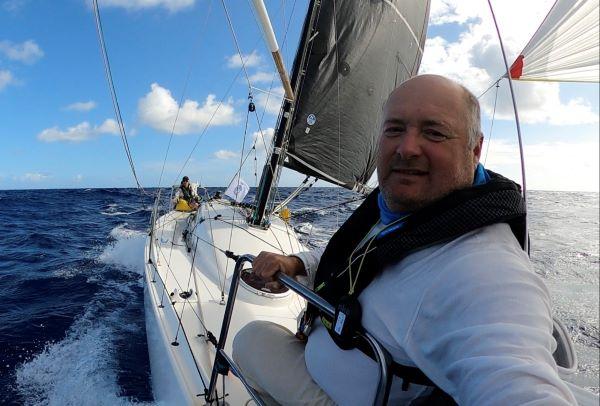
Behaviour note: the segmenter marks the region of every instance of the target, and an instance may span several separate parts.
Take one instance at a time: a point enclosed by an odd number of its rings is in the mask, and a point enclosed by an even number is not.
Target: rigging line
[[[246,67],[246,63],[244,60],[233,25],[230,17],[229,12],[225,3],[225,0],[221,0],[225,13],[231,33],[233,37],[236,48],[242,64],[242,69],[246,78],[249,88],[249,93],[252,93],[252,88],[248,73]]]
[[[258,113],[254,112],[256,119],[256,124],[258,128],[258,133],[259,133],[266,151],[268,147],[266,142],[262,128],[262,123],[264,119],[271,96],[275,79],[275,72],[273,72],[273,76],[271,78],[271,84],[269,85],[269,89],[261,117],[258,119]],[[289,18],[283,35],[283,39],[281,45],[282,47],[286,45],[287,41],[287,37],[290,27],[292,23],[292,18],[294,15],[294,11],[296,7],[296,0],[294,0],[290,14],[290,18]],[[269,167],[272,176],[276,176],[275,175],[270,165]],[[254,11],[252,7],[250,7],[255,19]],[[275,193],[278,193],[277,186],[275,189]],[[256,141],[254,141],[254,145],[256,146]]]
[[[194,253],[193,253],[189,276],[188,277],[187,286],[185,292],[190,292],[190,284],[193,274],[195,258],[196,258],[197,249],[196,249],[194,249]],[[183,323],[183,316],[185,309],[186,304],[189,302],[189,296],[188,299],[184,299],[184,302],[182,306],[180,321],[177,328],[174,341],[177,341],[178,335]],[[197,300],[199,300],[198,294],[197,293],[199,292],[196,292]],[[197,246],[198,238],[196,241],[196,248],[198,247]]]
[[[171,131],[168,144],[160,174],[159,178],[158,187],[159,188],[158,195],[160,198],[162,180],[166,163],[170,149],[176,126],[185,94],[186,94],[190,79],[192,70],[194,65],[192,60],[190,63],[180,98],[176,114]],[[201,28],[199,37],[202,38],[207,25],[208,19],[211,13],[212,9],[212,0],[209,1],[209,2],[207,15]],[[201,41],[197,41],[196,50],[192,53],[195,55],[200,47]]]
[[[175,183],[187,165],[192,156],[196,149],[201,139],[208,129],[217,112],[220,108],[223,102],[230,92],[237,80],[239,76],[242,72],[241,68],[231,82],[228,88],[223,97],[220,101],[210,118],[208,122],[203,129],[183,165],[174,181]],[[245,72],[245,67],[243,69],[247,77],[247,72]],[[256,43],[257,43],[261,40],[257,40]],[[241,63],[244,63],[243,59]]]
[[[285,250],[284,250],[282,245],[277,236],[273,230],[273,227],[269,227],[270,232],[274,235],[273,236],[277,243],[281,252],[287,255]]]
[[[525,166],[523,146],[522,137],[518,112],[512,80],[509,74],[510,70],[498,24],[495,15],[491,2],[491,0],[488,0],[488,3],[497,33],[505,67],[511,95],[517,130],[521,166],[522,186],[522,194],[525,207],[527,209],[527,194],[526,181]],[[529,246],[528,223],[526,217],[524,235],[524,250],[529,256]]]
[[[287,36],[292,22],[292,18],[294,15],[294,11],[296,7],[296,0],[294,0],[288,21],[283,36],[283,40],[281,46],[284,47],[287,45]],[[275,184],[275,194],[271,203],[271,209],[272,209],[276,198],[281,201],[281,196],[279,193],[279,184]],[[287,146],[289,143],[289,136],[286,140],[285,150],[287,150]],[[285,21],[285,10],[284,8],[283,18]],[[263,118],[265,113],[266,109],[266,104],[263,113]],[[282,7],[285,7],[285,2]],[[264,139],[263,142],[264,145]],[[281,171],[281,169],[278,170]],[[283,159],[285,158],[280,158]]]
[[[258,117],[258,113],[254,112],[257,120],[257,124],[261,138],[265,147],[265,151],[267,150],[267,146],[264,138],[263,131],[261,125],[265,115],[270,97],[271,96],[274,83],[275,75],[274,71],[271,81],[267,97],[262,114],[260,120]],[[282,41],[282,47],[286,46],[287,42],[287,38],[291,24],[292,18],[293,18],[296,4],[296,0],[294,0],[290,14],[290,16],[285,26],[285,30]],[[276,184],[274,198],[279,195],[278,187]],[[271,174],[275,179],[275,174],[269,164],[268,168],[271,172]],[[250,8],[256,21],[256,16],[254,13],[253,7]],[[283,15],[285,18],[285,11]],[[266,158],[268,159],[268,155]],[[256,140],[255,143],[256,146]]]
[[[499,89],[499,82],[497,82],[496,85],[496,90],[492,116],[489,133],[489,138],[487,142],[486,150],[484,158],[484,164],[483,162],[484,167],[486,165],[489,149],[493,132],[493,127],[495,119],[496,108],[497,104]]]
[[[125,128],[122,117],[112,76],[108,54],[106,48],[98,4],[98,0],[93,0],[93,5],[97,32],[104,64],[106,78],[109,86],[113,107],[119,128],[119,130],[123,144],[137,187],[142,193],[146,194],[138,179],[130,149],[128,143]]]
[[[282,41],[282,47],[288,46],[287,45],[287,38],[291,24],[292,19],[294,15],[297,0],[294,0],[290,14],[289,18],[286,25],[285,24],[285,29]],[[273,72],[273,74],[270,87],[269,88],[269,93],[267,99],[267,103],[271,93],[270,93],[272,89],[274,80],[275,78],[275,72]],[[267,109],[266,108],[267,104],[265,102],[265,108],[261,116],[260,122],[262,123],[265,114]]]
[[[337,13],[336,0],[333,0],[332,4],[333,6],[333,28],[335,35],[335,44],[336,76],[336,95],[338,126],[337,125],[338,145],[338,173],[337,177],[341,179],[341,122],[340,99],[339,55],[338,42],[339,39],[337,27]],[[336,227],[339,228],[339,212],[336,212]],[[341,192],[338,187],[337,194],[337,201],[339,202],[341,198]]]
[[[177,224],[175,224],[173,228],[173,235],[171,241],[171,247],[169,252],[169,256],[168,260],[165,258],[166,263],[170,270],[170,263],[173,250],[174,240],[177,228]],[[161,299],[160,306],[163,306],[164,296],[165,291],[164,290]],[[164,282],[166,287],[166,283],[168,278],[168,274],[167,274]],[[172,277],[175,277],[174,273]]]
[[[272,91],[275,79],[275,72],[273,72],[269,89],[262,114],[259,120],[256,113],[257,125],[259,129],[259,133],[266,151],[268,148],[264,139],[263,132],[261,126],[265,116]],[[286,26],[282,41],[282,47],[286,46],[287,42],[287,37],[291,23],[292,17],[293,17],[296,4],[296,0],[294,0],[292,7],[291,13]],[[256,20],[256,16],[254,14],[253,8],[251,7],[252,12]]]
[[[163,295],[167,291],[167,287],[166,283],[169,273],[173,275],[173,278],[178,287],[183,291],[183,288],[177,279],[174,272],[171,267],[166,261],[166,256],[161,247],[159,243],[157,246],[159,252],[165,261],[167,268],[167,272],[164,280],[157,269],[156,273],[160,279],[163,287]],[[202,319],[192,306],[190,307],[201,325],[205,331],[209,331],[206,326],[203,322]],[[189,301],[189,299],[184,299],[185,301]],[[154,264],[155,268],[158,267]]]
[[[192,350],[191,353],[195,366],[199,375],[204,388],[207,390],[206,384],[205,383],[201,372],[195,357]],[[197,313],[194,312],[200,323],[206,332],[208,331]],[[157,296],[153,293],[155,293],[155,289],[150,289],[152,295],[156,303],[157,301]],[[176,310],[174,306],[173,306],[175,314],[178,319],[181,324],[183,319],[178,315]],[[160,277],[161,283],[163,280],[158,271],[157,267],[153,263],[156,274]],[[184,330],[183,329],[185,339],[189,346],[189,340]],[[163,290],[166,289],[166,285],[163,282]]]
[[[246,229],[236,224],[231,223],[221,218],[216,219],[227,224],[233,224],[233,226],[242,230],[249,234],[253,237],[271,247],[275,249],[279,249],[279,247],[278,247],[266,240],[252,233]]]
[[[482,93],[476,98],[479,99],[482,97],[490,90],[495,86],[497,86],[500,81],[501,80],[507,76],[505,75],[503,75],[495,81]]]
[[[224,95],[219,102],[216,108],[213,112],[209,120],[198,137],[196,142],[193,147],[179,172],[175,178],[174,182],[176,182],[187,165],[192,156],[196,149],[200,141],[210,126],[216,114],[222,105],[225,99],[229,94],[241,72],[240,69],[230,84]]]
[[[241,180],[241,173],[243,162],[242,161],[245,149],[245,143],[247,135],[248,128],[248,124],[250,112],[250,104],[249,105],[247,111],[245,122],[244,134],[243,139],[242,149],[240,157],[240,165],[239,169],[240,175],[237,176],[237,185],[235,191],[239,187]],[[231,250],[231,246],[233,230],[233,225],[230,229],[230,232],[228,246],[228,250]],[[228,256],[226,260],[224,279],[225,281],[227,278],[227,274],[228,266],[230,258]],[[235,207],[232,211],[232,225],[235,221],[235,216],[236,212]],[[221,293],[222,297],[224,296],[225,282],[221,288]],[[253,103],[251,94],[249,97],[250,101],[249,103]],[[230,185],[236,177],[235,177],[230,181]],[[235,194],[237,199],[237,191]]]
[[[286,234],[288,238],[289,245],[290,247],[291,253],[298,252],[299,250],[298,248],[298,251],[294,248],[291,237],[291,233],[293,232],[293,228],[291,228],[287,221],[283,220],[284,226],[285,226]],[[296,241],[298,241],[297,239],[296,237]]]
[[[203,322],[200,316],[190,303],[190,308],[194,314],[197,320],[203,328],[205,332],[210,332],[209,330]],[[207,389],[199,367],[194,355],[193,351],[191,351],[192,356],[194,360],[195,365],[204,387]],[[174,304],[172,303],[173,308],[176,316],[181,323],[183,323],[183,311],[181,317],[178,314]],[[168,270],[172,273],[175,280],[179,288],[183,289],[179,283],[172,270],[170,266],[167,264]],[[188,338],[184,328],[183,331],[186,342],[189,344],[190,340]],[[159,246],[159,251],[164,258],[166,257]],[[163,282],[163,292],[167,290],[166,286]],[[158,271],[157,273],[162,283],[162,278]],[[184,299],[184,301],[189,301],[189,299]]]
[[[248,128],[248,124],[250,112],[249,107],[247,108],[246,114],[244,130],[243,141],[240,157],[240,162],[238,170],[235,173],[228,184],[231,184],[237,175],[241,175],[241,171],[243,166],[250,154],[251,148],[248,152],[244,158],[245,147],[245,143],[247,135]],[[253,103],[252,95],[247,98],[251,101],[248,103]],[[235,186],[239,185],[239,177],[238,180],[238,184]]]
[[[214,234],[212,224],[213,218],[210,214],[210,210],[212,209],[214,213],[218,213],[217,212],[212,206],[212,204],[208,203],[207,204],[207,209],[209,216],[208,216],[210,232],[210,236],[213,241],[214,241]],[[215,264],[218,264],[218,261],[215,249],[219,249],[214,245],[212,244],[207,241],[204,241],[213,247],[213,251],[215,262]],[[217,267],[217,275],[219,286],[226,284],[224,283],[226,282],[221,282],[221,274],[218,269],[218,265]]]

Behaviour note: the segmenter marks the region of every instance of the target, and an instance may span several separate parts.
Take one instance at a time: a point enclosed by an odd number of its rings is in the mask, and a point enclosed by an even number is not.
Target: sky
[[[225,0],[246,70],[241,69],[241,61],[220,0],[99,0],[105,40],[119,103],[136,172],[144,188],[174,184],[184,174],[206,186],[227,186],[237,170],[243,157],[247,156],[241,176],[252,187],[258,183],[265,155],[264,141],[268,144],[277,116],[283,90],[247,0]],[[120,137],[102,59],[90,0],[35,1],[31,0],[0,0],[0,189],[131,187],[136,186]],[[523,135],[528,189],[545,190],[599,191],[599,84],[518,82],[515,87]],[[503,60],[486,0],[432,0],[427,40],[420,72],[442,74],[460,81],[478,97],[503,74]],[[506,80],[501,81],[493,120],[496,87],[480,98],[483,112],[484,151],[482,159],[487,167],[522,183],[514,117]],[[497,0],[492,2],[511,64],[528,41],[552,5],[553,0]],[[292,63],[308,0],[265,1],[288,69]],[[248,94],[246,74],[253,86],[253,97],[261,122],[251,117],[246,125]],[[295,186],[305,177],[284,169],[280,186]],[[256,155],[248,152],[256,139]],[[316,186],[330,186],[321,180]]]

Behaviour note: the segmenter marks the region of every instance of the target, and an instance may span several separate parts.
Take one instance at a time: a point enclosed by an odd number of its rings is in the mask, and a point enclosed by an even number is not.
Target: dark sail
[[[401,82],[417,73],[425,40],[430,1],[420,0],[354,0],[332,1],[324,0],[321,4],[317,22],[312,36],[305,30],[306,37],[299,48],[294,66],[293,81],[299,86],[290,133],[285,166],[294,170],[352,189],[360,190],[369,179],[375,168],[377,140],[383,105],[390,92]],[[308,57],[304,67],[300,67],[304,44],[308,50]]]

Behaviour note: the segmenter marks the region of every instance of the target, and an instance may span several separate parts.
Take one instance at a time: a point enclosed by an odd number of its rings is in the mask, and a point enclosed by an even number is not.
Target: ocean
[[[0,191],[0,392],[0,405],[116,405],[153,404],[146,342],[143,302],[143,248],[152,207],[152,198],[140,195],[135,189]],[[598,393],[599,355],[599,193],[583,193],[532,191],[529,195],[531,254],[536,272],[543,277],[552,295],[554,312],[565,322],[574,341],[580,363],[574,382]],[[329,188],[313,188],[291,203],[294,227],[308,246],[323,246],[336,229],[357,206],[358,202],[318,210],[356,197],[352,192]],[[280,188],[280,193],[285,196],[292,189]],[[211,193],[223,188],[210,188]]]

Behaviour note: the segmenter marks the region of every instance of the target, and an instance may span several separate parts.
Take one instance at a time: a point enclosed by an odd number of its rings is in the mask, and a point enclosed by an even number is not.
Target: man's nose
[[[420,156],[422,152],[421,147],[421,138],[417,129],[413,128],[408,128],[406,133],[399,137],[399,141],[395,152],[400,155],[402,159],[406,160]]]

